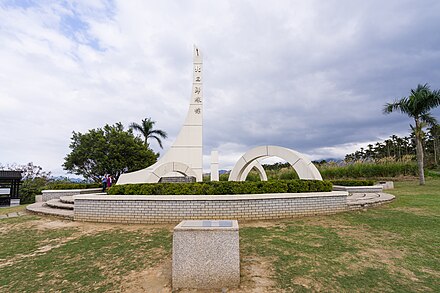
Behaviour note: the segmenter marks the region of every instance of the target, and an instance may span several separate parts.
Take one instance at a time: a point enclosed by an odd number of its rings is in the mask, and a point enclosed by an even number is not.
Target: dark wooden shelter
[[[10,205],[11,199],[20,199],[19,192],[19,188],[22,177],[21,175],[21,171],[10,171],[0,170],[0,190],[2,191],[0,194],[0,205]],[[9,193],[8,191],[9,188]]]

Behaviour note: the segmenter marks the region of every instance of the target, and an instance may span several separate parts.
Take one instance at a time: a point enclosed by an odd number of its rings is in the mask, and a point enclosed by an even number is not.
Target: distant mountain
[[[52,176],[51,179],[55,181],[67,181],[73,183],[83,183],[85,180],[81,178],[72,178],[61,176]]]
[[[324,158],[326,159],[322,159],[311,161],[314,163],[319,163],[323,161],[330,162],[334,162],[338,163],[344,161],[343,159],[339,158]]]
[[[225,174],[229,174],[231,170],[219,170],[219,175]],[[208,173],[203,173],[204,176],[209,176],[210,174],[210,172],[206,172]]]

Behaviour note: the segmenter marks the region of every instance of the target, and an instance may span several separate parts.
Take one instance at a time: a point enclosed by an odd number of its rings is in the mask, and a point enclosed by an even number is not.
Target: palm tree
[[[161,139],[159,138],[167,139],[167,135],[166,131],[153,129],[154,125],[156,122],[151,120],[151,118],[145,118],[147,119],[142,119],[142,123],[140,124],[134,122],[130,124],[129,128],[140,132],[144,138],[144,141],[145,145],[149,146],[148,139],[153,138],[157,141],[160,147],[163,148]]]
[[[430,114],[430,110],[439,106],[440,104],[440,91],[438,90],[431,91],[428,84],[422,85],[419,84],[415,90],[411,88],[411,93],[408,97],[404,97],[392,103],[388,103],[385,105],[383,110],[384,114],[388,114],[392,112],[397,111],[407,115],[414,120],[415,125],[410,125],[415,135],[416,151],[419,173],[419,181],[420,185],[425,185],[424,170],[424,164],[423,160],[424,158],[422,142],[423,136],[423,128],[429,125],[436,125],[437,123],[436,119]]]

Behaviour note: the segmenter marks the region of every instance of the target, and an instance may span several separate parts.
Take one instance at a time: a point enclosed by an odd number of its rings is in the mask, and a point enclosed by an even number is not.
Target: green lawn
[[[422,187],[413,182],[396,183],[396,189],[390,192],[396,195],[397,199],[391,204],[366,211],[351,212],[325,217],[305,218],[282,222],[272,227],[252,227],[240,229],[242,256],[246,257],[253,256],[267,258],[272,262],[274,270],[273,276],[279,287],[293,292],[318,291],[351,292],[355,291],[374,292],[440,292],[440,180],[430,180]]]
[[[257,289],[276,292],[440,292],[440,179],[430,179],[425,186],[418,186],[416,182],[396,182],[396,189],[389,192],[397,196],[393,203],[365,211],[349,212],[335,215],[276,221],[240,223],[242,287],[233,292],[251,292]],[[126,288],[127,275],[150,280],[144,275],[135,273],[153,271],[164,263],[170,263],[171,258],[172,226],[120,225],[78,223],[30,215],[0,220],[0,292],[120,292]],[[170,289],[170,281],[168,276],[161,285],[165,292]],[[140,291],[140,287],[134,287],[134,292]],[[152,280],[160,278],[153,275]]]
[[[8,214],[9,213],[20,212],[24,212],[27,205],[19,205],[21,206],[9,207],[4,207],[0,208],[0,215]]]

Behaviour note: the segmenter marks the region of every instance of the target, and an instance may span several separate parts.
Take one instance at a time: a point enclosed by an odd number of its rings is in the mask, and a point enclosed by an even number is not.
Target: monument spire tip
[[[201,53],[197,46],[195,44],[193,45],[194,47],[194,57],[200,57],[201,55]]]

